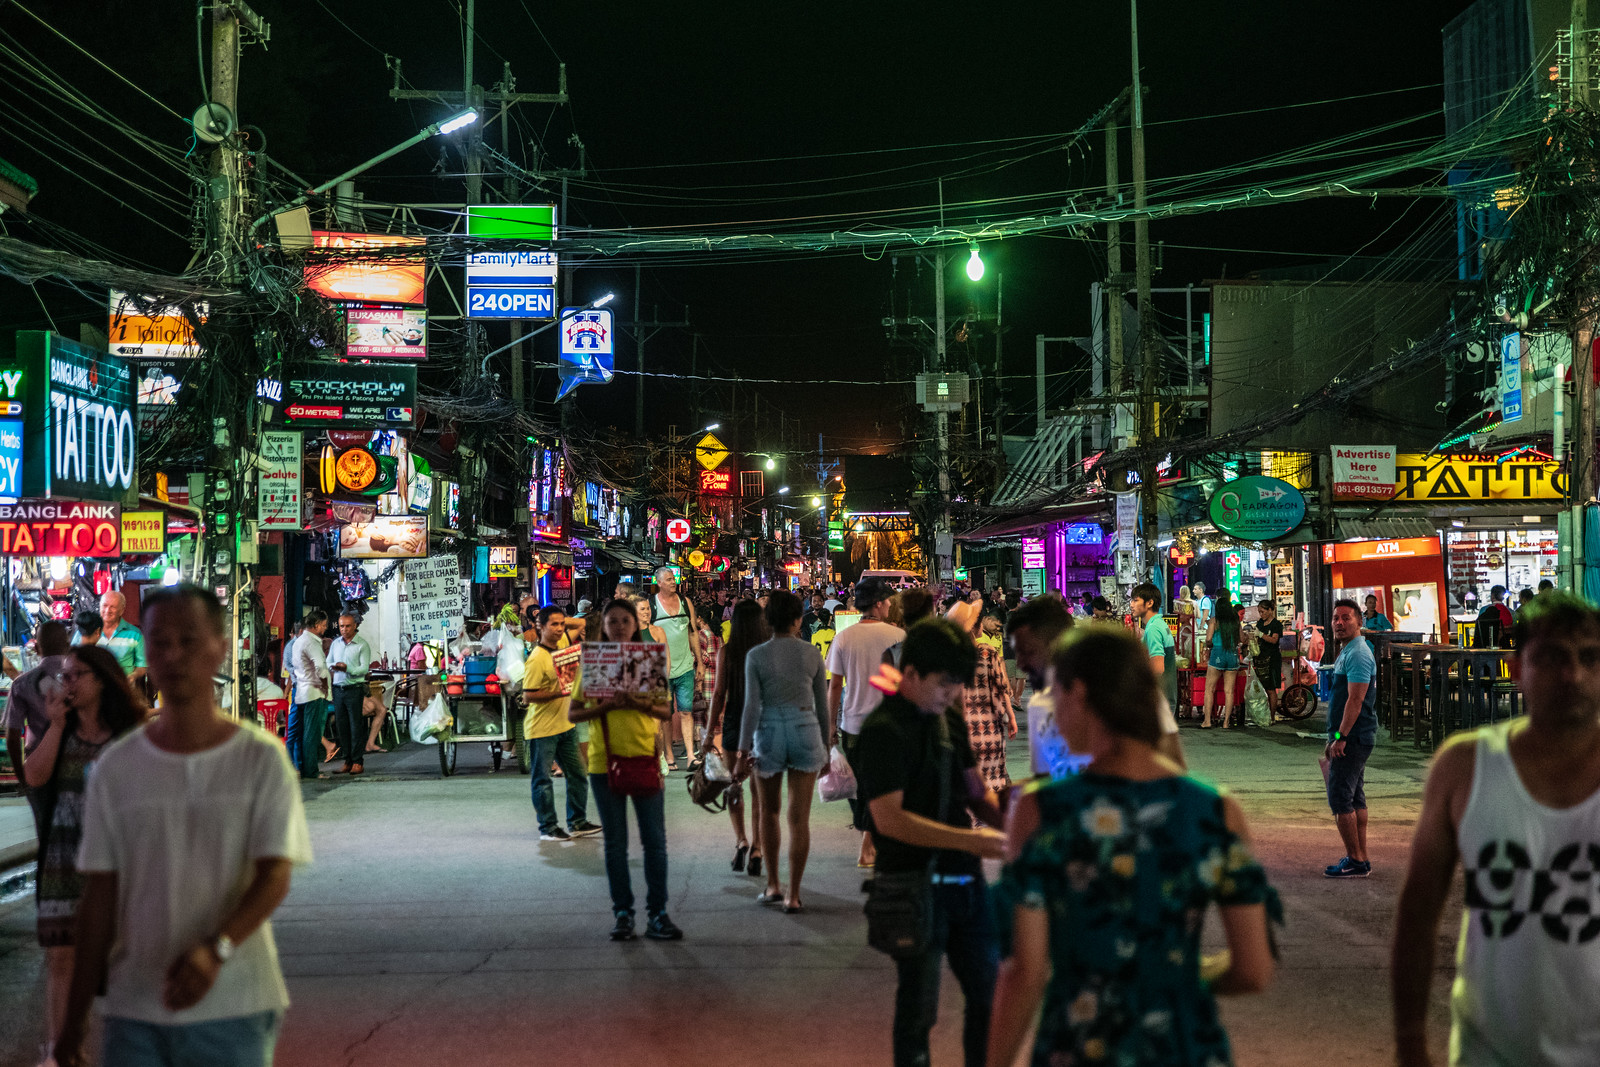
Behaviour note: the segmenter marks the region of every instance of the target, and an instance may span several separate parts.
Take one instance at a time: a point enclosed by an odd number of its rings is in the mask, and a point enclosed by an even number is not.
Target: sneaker
[[[602,832],[602,827],[586,820],[581,820],[569,826],[569,833],[572,838],[591,836]]]
[[[1365,878],[1370,876],[1371,870],[1371,862],[1355,862],[1345,855],[1338,863],[1325,868],[1325,877],[1332,878]]]
[[[572,840],[572,835],[558,826],[548,831],[541,831],[540,836],[540,841],[553,841],[566,842]]]
[[[635,938],[635,925],[633,912],[617,912],[613,928],[609,935],[611,940],[616,941],[631,940]]]
[[[647,938],[658,940],[681,940],[684,936],[682,930],[673,923],[665,912],[660,912],[650,917],[645,932]]]

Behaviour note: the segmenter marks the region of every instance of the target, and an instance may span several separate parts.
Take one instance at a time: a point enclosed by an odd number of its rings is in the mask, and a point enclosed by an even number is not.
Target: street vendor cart
[[[522,770],[520,748],[515,745],[505,696],[501,694],[462,694],[445,696],[451,719],[451,726],[438,735],[438,751],[442,775],[448,777],[456,770],[458,744],[488,743],[494,769],[498,771],[507,752],[516,752],[518,771]]]

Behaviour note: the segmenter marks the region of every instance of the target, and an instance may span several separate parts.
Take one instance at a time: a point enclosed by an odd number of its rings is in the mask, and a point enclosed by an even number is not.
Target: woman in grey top
[[[745,662],[744,701],[735,776],[740,781],[754,768],[760,797],[760,848],[767,861],[767,887],[757,898],[760,904],[782,903],[787,914],[803,911],[799,888],[809,852],[809,814],[815,777],[827,766],[832,737],[827,715],[826,676],[820,652],[798,635],[804,606],[792,592],[773,591],[764,610],[773,637],[750,651]],[[787,770],[789,786],[788,824],[790,839],[788,892],[784,894],[777,875],[780,835],[778,821],[783,773]]]

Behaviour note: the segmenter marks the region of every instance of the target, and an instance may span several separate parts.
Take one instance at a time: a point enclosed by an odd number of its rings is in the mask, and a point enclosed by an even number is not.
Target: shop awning
[[[1111,499],[1107,497],[1048,507],[1022,515],[995,519],[966,531],[956,534],[956,539],[962,541],[981,541],[1003,536],[1021,533],[1061,523],[1087,520],[1110,515]]]
[[[1439,531],[1435,520],[1424,515],[1390,515],[1371,518],[1335,517],[1336,540],[1396,540],[1410,538],[1435,537]]]
[[[534,555],[547,566],[557,568],[571,568],[573,564],[573,556],[570,548],[559,547],[544,545],[534,545],[533,550]]]
[[[660,564],[650,557],[638,552],[631,547],[593,542],[592,547],[597,562],[610,565],[608,569],[639,572],[648,572]]]

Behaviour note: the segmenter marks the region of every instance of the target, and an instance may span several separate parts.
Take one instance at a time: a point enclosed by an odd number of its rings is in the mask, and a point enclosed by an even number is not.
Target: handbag
[[[610,712],[601,714],[601,727],[606,746],[607,785],[614,794],[626,797],[648,797],[661,792],[665,788],[659,763],[655,756],[619,756],[615,754],[609,734],[608,721]]]
[[[869,946],[895,959],[915,958],[926,952],[932,934],[932,858],[926,868],[917,871],[879,872],[866,884],[867,900],[863,909],[866,917]]]
[[[688,794],[694,803],[711,812],[721,812],[726,810],[726,799],[724,795],[731,784],[731,778],[717,776],[709,761],[715,759],[720,768],[721,760],[715,751],[708,751],[703,758],[691,765],[690,773],[687,779]]]
[[[914,958],[926,952],[932,935],[933,907],[932,876],[938,855],[934,850],[923,868],[913,871],[891,872],[878,871],[864,887],[868,897],[863,909],[867,920],[869,946],[896,959]],[[951,787],[948,721],[941,715],[936,731],[932,732],[923,764],[937,767],[939,811],[943,811],[948,803]]]

